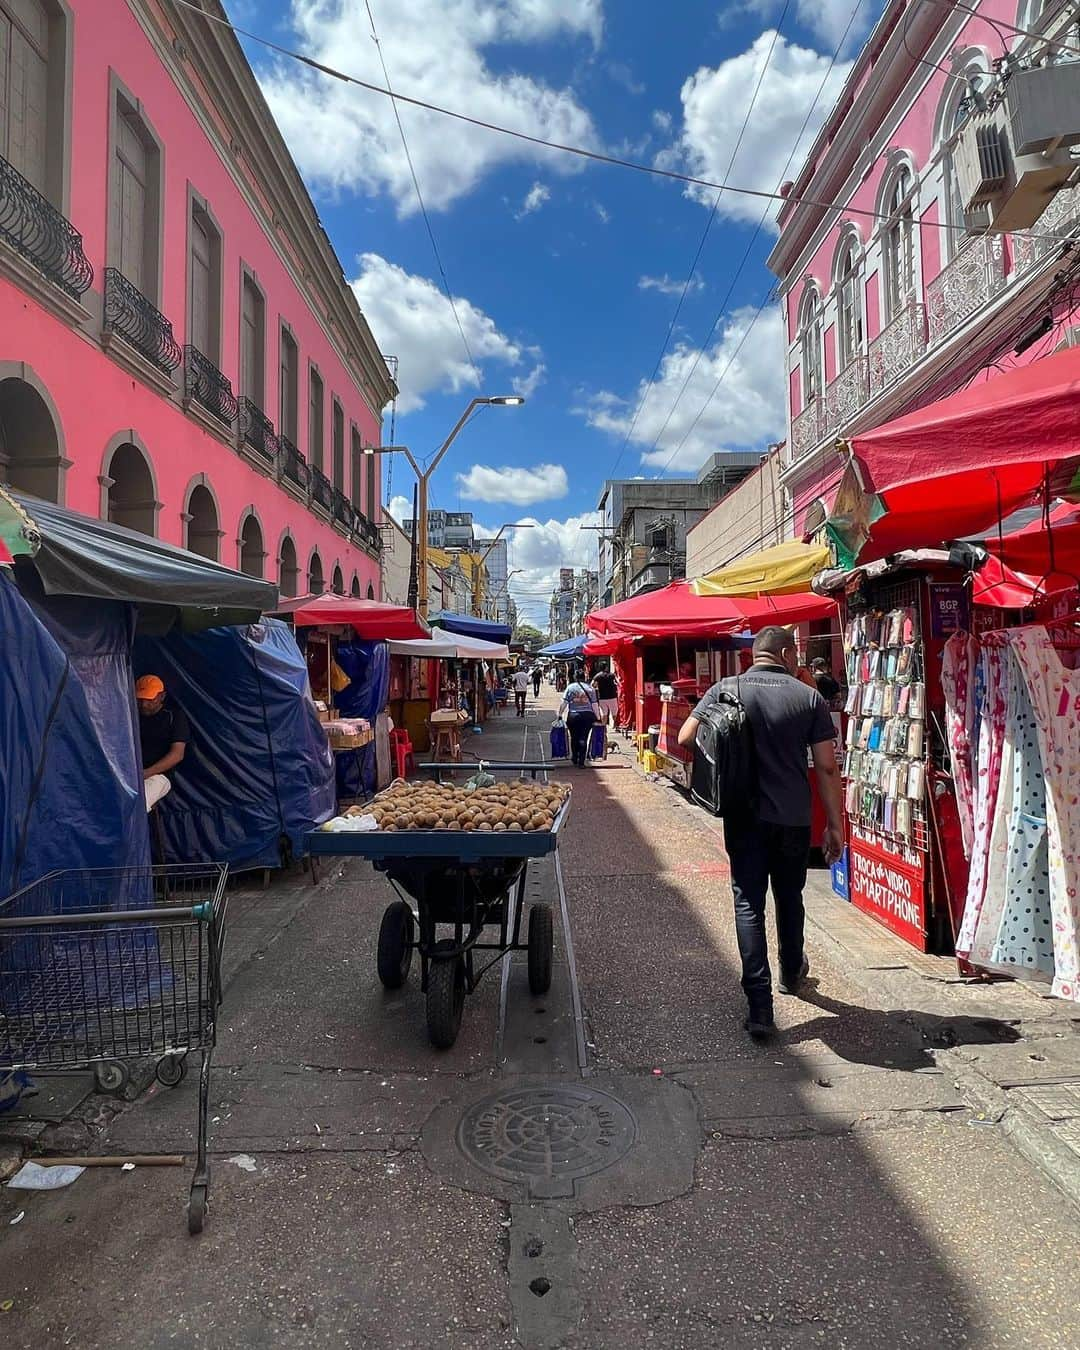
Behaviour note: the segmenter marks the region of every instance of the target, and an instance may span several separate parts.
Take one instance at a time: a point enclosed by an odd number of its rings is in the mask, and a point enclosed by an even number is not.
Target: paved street
[[[1023,1084],[1060,1083],[1080,1069],[1080,1028],[1067,1009],[1010,984],[971,990],[846,909],[817,877],[809,898],[811,979],[804,999],[777,999],[778,1039],[762,1047],[745,1037],[725,857],[713,825],[668,787],[643,778],[623,751],[594,769],[560,771],[575,787],[559,865],[538,867],[528,896],[554,905],[557,971],[549,995],[530,997],[522,959],[490,971],[469,1001],[456,1047],[440,1054],[428,1046],[416,969],[402,993],[384,993],[375,976],[374,939],[390,886],[360,862],[234,896],[226,993],[212,1097],[213,1184],[206,1233],[192,1240],[184,1229],[188,1168],[89,1169],[71,1188],[51,1194],[0,1192],[0,1323],[4,1345],[516,1347],[1074,1347],[1079,1212],[1059,1187],[1069,1185],[1064,1132],[1034,1137],[1030,1116],[1006,1099]],[[175,1090],[152,1088],[88,1139],[102,1100],[90,1098],[50,1142],[104,1153],[190,1150],[195,1122],[195,1075]],[[505,713],[468,744],[492,758],[542,755],[556,695],[545,688],[524,723]],[[538,1138],[550,1165],[529,1170]]]

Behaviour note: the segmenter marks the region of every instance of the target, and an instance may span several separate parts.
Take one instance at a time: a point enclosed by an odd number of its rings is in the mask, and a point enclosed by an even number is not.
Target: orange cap
[[[136,699],[151,700],[166,692],[162,679],[154,675],[144,675],[137,680],[135,687]]]

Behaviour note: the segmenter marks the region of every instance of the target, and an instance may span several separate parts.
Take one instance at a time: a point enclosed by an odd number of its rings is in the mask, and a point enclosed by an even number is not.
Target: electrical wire
[[[656,450],[727,308],[728,304],[769,215],[772,206],[767,204],[745,249],[705,341],[698,348],[694,360],[656,437],[648,454]],[[780,176],[780,183],[784,181],[802,139],[824,91],[864,0],[857,0],[813,100],[807,112]],[[659,477],[668,470],[675,456],[675,451],[655,477]],[[730,366],[730,361],[721,376],[725,376]]]
[[[406,136],[397,100],[393,95],[391,81],[382,47],[376,28],[372,9],[371,0],[365,0],[365,6],[371,29],[371,35],[377,50],[387,89],[390,94],[395,119],[417,199],[441,279],[444,292],[450,306],[466,355],[479,387],[482,381],[480,372],[473,355],[462,324],[421,190]]]
[[[650,378],[645,384],[619,450],[607,477],[613,478],[629,444],[635,427],[662,365],[708,237],[716,217],[723,194],[722,187],[714,199],[693,259]],[[742,144],[766,74],[772,59],[782,26],[790,8],[790,0],[785,0],[782,12],[773,30],[769,48],[760,71],[724,174],[724,182],[727,182]]]
[[[579,146],[548,140],[542,137],[503,126],[359,79],[231,23],[227,19],[207,13],[193,0],[171,0],[174,4],[280,55],[296,61],[324,75],[401,103],[420,108],[454,120],[547,149],[654,177],[765,201],[812,206],[827,210],[843,211],[846,215],[884,221],[891,217],[874,209],[792,193],[786,196],[779,192],[724,183],[652,164],[647,164]],[[964,226],[942,221],[927,221],[924,225],[944,232],[965,233]],[[1054,244],[1071,242],[1067,237],[1052,235],[1031,235]],[[1079,55],[1080,49],[1053,44]],[[1040,37],[1025,30],[1016,29],[1022,35]],[[931,3],[952,3],[952,0],[930,0]]]

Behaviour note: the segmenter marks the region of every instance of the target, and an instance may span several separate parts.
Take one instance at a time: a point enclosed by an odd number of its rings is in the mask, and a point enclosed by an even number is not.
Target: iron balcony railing
[[[239,428],[241,442],[250,449],[267,464],[276,468],[280,447],[271,422],[257,404],[248,398],[242,397],[239,401]]]
[[[930,345],[936,344],[973,315],[1002,290],[1006,283],[1002,235],[983,235],[971,239],[926,287],[928,327]]]
[[[49,281],[77,302],[93,282],[93,269],[83,250],[82,236],[52,204],[6,160],[0,157],[0,238],[24,258]]]
[[[868,352],[870,397],[875,396],[903,374],[925,353],[927,342],[925,307],[910,298],[890,322],[869,345]]]
[[[171,323],[117,268],[106,268],[104,274],[105,283],[104,330],[107,334],[119,337],[164,373],[171,375],[181,364],[183,352],[175,340]]]
[[[333,511],[334,499],[334,490],[330,481],[323,471],[317,468],[311,468],[311,494],[312,502],[321,507],[329,513]]]
[[[195,346],[187,345],[184,349],[185,375],[185,397],[188,402],[197,404],[206,412],[227,427],[231,427],[237,418],[238,402],[233,392],[230,380],[206,357]]]
[[[361,512],[357,512],[354,532],[362,546],[376,552],[382,552],[382,535],[377,525]]]
[[[354,527],[357,513],[354,506],[340,489],[334,487],[332,499],[332,514],[335,521],[343,525],[351,532]]]
[[[304,456],[290,439],[283,435],[279,437],[280,453],[279,467],[283,478],[291,482],[306,493],[310,490],[312,474]]]
[[[814,397],[806,405],[799,414],[792,419],[790,437],[790,461],[795,462],[814,449],[824,438],[824,411],[822,401],[819,397]]]
[[[823,431],[826,436],[839,432],[867,402],[869,397],[868,374],[868,364],[866,356],[861,354],[854,357],[837,377],[825,387],[825,410]]]

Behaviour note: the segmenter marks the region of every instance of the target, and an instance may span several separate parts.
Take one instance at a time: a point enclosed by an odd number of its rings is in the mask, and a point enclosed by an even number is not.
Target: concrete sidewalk
[[[1008,1113],[986,1112],[964,1073],[987,1075],[1000,1052],[1066,1073],[1076,1035],[1070,1014],[1008,984],[973,990],[949,982],[825,893],[811,896],[813,976],[805,998],[778,1000],[779,1037],[762,1047],[744,1034],[726,859],[711,824],[668,788],[646,780],[618,753],[601,766],[558,773],[575,785],[558,864],[534,868],[527,901],[551,904],[558,920],[553,988],[534,998],[519,956],[490,971],[466,1005],[461,1037],[448,1053],[429,1047],[416,971],[402,991],[384,992],[373,973],[378,918],[393,893],[386,879],[358,861],[328,868],[317,886],[293,883],[233,898],[229,977],[212,1093],[213,1184],[206,1233],[194,1240],[184,1232],[188,1169],[93,1170],[53,1195],[0,1190],[0,1310],[5,1345],[413,1347],[721,1348],[887,1347],[1049,1350],[1074,1345],[1077,1210],[1013,1145]],[[191,1148],[195,1098],[192,1076],[176,1090],[155,1089],[108,1119],[91,1147],[128,1153]],[[545,688],[524,723],[504,714],[465,744],[493,759],[541,758],[556,697]]]

